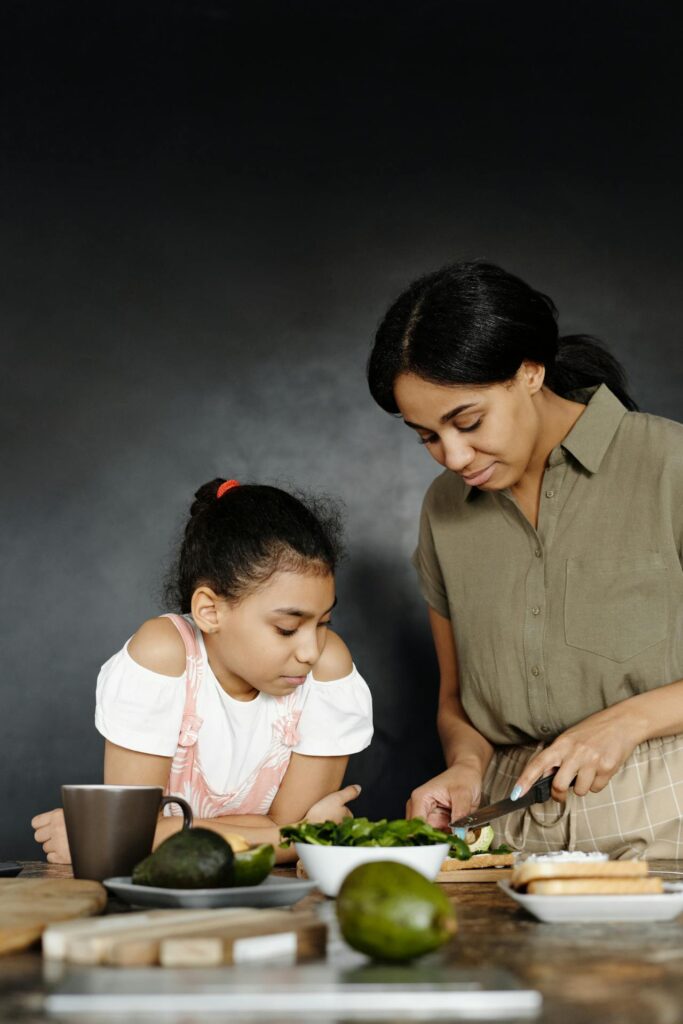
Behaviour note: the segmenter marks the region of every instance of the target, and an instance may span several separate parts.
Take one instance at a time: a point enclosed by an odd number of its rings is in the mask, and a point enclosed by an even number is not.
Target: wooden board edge
[[[474,883],[495,882],[509,878],[512,875],[513,867],[490,867],[484,868],[445,871],[440,871],[436,877],[435,881],[439,883]]]

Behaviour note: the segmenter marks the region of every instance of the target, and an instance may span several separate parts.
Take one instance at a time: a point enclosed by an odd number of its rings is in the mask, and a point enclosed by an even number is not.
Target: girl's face
[[[211,666],[220,683],[232,696],[248,698],[255,696],[254,689],[277,696],[288,695],[301,685],[322,654],[335,597],[334,577],[330,574],[321,575],[282,570],[255,591],[248,594],[235,604],[217,596],[209,588],[199,587],[193,596],[192,610],[195,620],[203,631]]]
[[[487,386],[441,385],[429,382],[413,374],[403,374],[396,379],[394,394],[405,423],[416,431],[431,456],[441,465],[459,474],[467,484],[485,490],[495,491],[514,486],[526,472],[539,439],[540,423],[534,398],[542,386],[544,371],[542,366],[525,362],[514,378],[508,382]]]

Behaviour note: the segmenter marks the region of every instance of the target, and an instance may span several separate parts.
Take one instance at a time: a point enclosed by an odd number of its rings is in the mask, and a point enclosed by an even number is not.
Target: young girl
[[[339,527],[337,519],[277,488],[216,479],[197,490],[169,591],[180,612],[148,620],[101,669],[97,684],[96,727],[105,738],[104,783],[162,785],[165,792],[183,796],[192,806],[196,824],[224,833],[238,833],[250,842],[279,842],[279,826],[301,820],[340,820],[351,813],[345,805],[361,791],[352,785],[339,792],[349,755],[368,747],[372,736],[371,696],[343,641],[329,628],[335,600],[334,571],[339,553]],[[61,808],[33,818],[35,834],[51,862],[70,862]],[[167,806],[156,830],[155,845],[182,827],[177,806]],[[289,859],[291,852],[278,850],[279,860]]]

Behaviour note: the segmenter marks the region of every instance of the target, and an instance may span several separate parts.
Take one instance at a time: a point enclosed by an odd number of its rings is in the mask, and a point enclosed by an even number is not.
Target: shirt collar
[[[586,408],[571,430],[558,447],[551,454],[550,463],[559,461],[559,447],[568,452],[591,474],[597,472],[627,409],[604,383],[595,387],[575,391],[566,397],[573,400],[586,403]],[[465,500],[469,501],[481,493],[476,487],[465,485]]]
[[[560,445],[569,453],[591,474],[597,472],[627,409],[604,383],[600,386],[576,392],[569,396],[574,400],[587,402],[586,408],[571,430]]]

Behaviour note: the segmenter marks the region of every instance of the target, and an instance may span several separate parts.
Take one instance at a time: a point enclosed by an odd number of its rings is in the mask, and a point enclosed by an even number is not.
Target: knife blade
[[[552,773],[540,779],[522,796],[516,800],[506,798],[454,821],[450,823],[451,829],[460,828],[471,829],[480,827],[488,823],[492,820],[533,804],[546,802],[550,798],[553,779],[557,773],[557,768]]]

